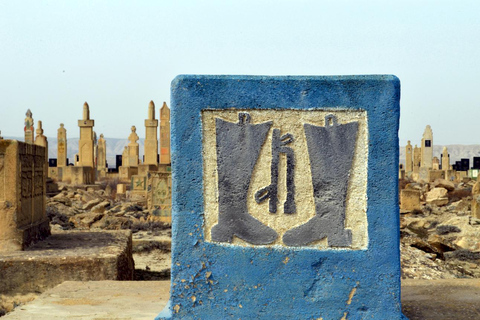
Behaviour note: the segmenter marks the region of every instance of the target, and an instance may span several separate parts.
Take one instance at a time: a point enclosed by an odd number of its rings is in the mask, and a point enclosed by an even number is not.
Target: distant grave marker
[[[403,319],[400,303],[400,283],[398,201],[398,131],[400,84],[395,76],[290,77],[195,76],[179,76],[172,82],[172,167],[173,177],[172,200],[172,277],[170,303],[157,319]]]

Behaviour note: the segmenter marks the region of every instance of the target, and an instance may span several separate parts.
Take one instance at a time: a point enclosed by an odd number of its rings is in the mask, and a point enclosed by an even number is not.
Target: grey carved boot
[[[250,115],[246,113],[239,113],[239,123],[232,123],[216,118],[216,145],[217,153],[219,214],[218,224],[213,227],[211,233],[213,242],[232,242],[234,235],[252,244],[260,245],[272,243],[278,236],[276,231],[265,225],[250,215],[247,206],[247,197],[253,170],[272,123],[250,124]]]
[[[346,201],[349,178],[354,156],[358,127],[358,122],[352,122],[345,124],[338,124],[335,115],[327,115],[325,119],[325,127],[304,124],[304,128],[307,142],[311,169],[316,215],[304,224],[289,230],[283,235],[283,242],[290,246],[303,246],[327,237],[329,246],[344,247],[351,245],[352,239],[351,231],[345,228],[345,219]]]

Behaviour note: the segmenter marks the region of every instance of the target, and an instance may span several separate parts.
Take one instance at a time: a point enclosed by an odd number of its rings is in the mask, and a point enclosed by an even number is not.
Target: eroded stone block
[[[22,250],[27,246],[50,235],[49,222],[45,212],[46,204],[46,149],[43,147],[14,140],[0,140],[0,252]]]

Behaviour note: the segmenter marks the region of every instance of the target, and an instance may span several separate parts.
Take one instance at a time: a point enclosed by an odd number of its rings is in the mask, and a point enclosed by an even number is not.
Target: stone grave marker
[[[164,222],[171,223],[171,199],[172,195],[171,190],[171,173],[167,172],[155,172],[152,171],[148,172],[147,197],[147,204],[148,208],[152,213],[152,219]]]
[[[156,319],[405,319],[401,313],[400,286],[398,181],[398,137],[400,82],[393,76],[271,77],[249,76],[187,76],[178,76],[172,83],[171,136],[172,146],[172,261],[170,302]]]
[[[45,147],[13,140],[0,140],[0,253],[22,250],[31,244],[45,238],[50,235],[49,219],[46,214],[46,180],[47,174],[46,157],[47,151]]]

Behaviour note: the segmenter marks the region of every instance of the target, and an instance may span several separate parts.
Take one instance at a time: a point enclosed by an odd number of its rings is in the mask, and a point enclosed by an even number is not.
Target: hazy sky
[[[64,123],[69,137],[79,137],[77,120],[81,118],[83,102],[88,102],[97,133],[113,138],[128,138],[131,125],[136,125],[140,137],[144,137],[144,122],[149,101],[155,101],[158,110],[164,100],[169,104],[170,81],[179,74],[313,75],[394,74],[400,78],[402,86],[400,143],[404,145],[407,140],[419,144],[425,125],[431,124],[434,134],[434,144],[480,144],[479,122],[480,118],[480,1],[293,1],[204,1],[0,1],[0,129],[3,136],[23,136],[23,125],[26,109],[31,108],[35,122],[41,119],[47,137],[55,137],[60,123]]]

